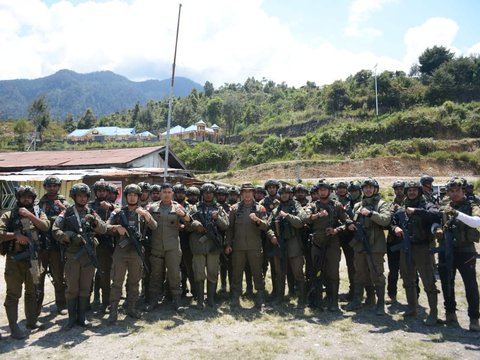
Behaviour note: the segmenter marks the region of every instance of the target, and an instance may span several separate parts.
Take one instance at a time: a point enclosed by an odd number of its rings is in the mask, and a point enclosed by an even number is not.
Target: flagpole
[[[172,75],[171,79],[169,100],[168,109],[167,125],[166,142],[165,152],[164,175],[164,181],[165,183],[168,175],[168,161],[169,157],[170,137],[170,132],[172,112],[174,91],[174,83],[175,75],[176,59],[179,30],[181,10],[182,5],[180,2],[179,7],[177,25],[175,45],[174,55],[172,69]]]

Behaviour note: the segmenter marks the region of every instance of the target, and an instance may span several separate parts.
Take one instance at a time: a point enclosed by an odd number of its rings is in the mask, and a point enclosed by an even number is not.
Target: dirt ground
[[[261,312],[255,309],[251,300],[242,299],[242,309],[232,311],[225,299],[220,299],[220,306],[216,309],[197,310],[186,301],[187,308],[184,314],[177,315],[166,304],[136,320],[121,315],[116,326],[108,326],[106,319],[93,312],[88,315],[94,326],[87,330],[76,327],[69,332],[61,331],[67,317],[53,315],[53,286],[48,282],[45,304],[40,320],[48,326],[46,330],[31,333],[27,340],[15,340],[10,338],[4,309],[0,307],[0,330],[4,338],[0,341],[0,359],[27,359],[40,357],[44,359],[127,359],[278,359],[365,358],[382,359],[386,356],[403,359],[478,359],[480,355],[480,333],[468,333],[468,321],[463,284],[457,275],[456,287],[460,328],[451,328],[441,325],[430,328],[423,325],[421,320],[425,318],[427,300],[422,290],[420,297],[420,312],[416,319],[403,320],[401,315],[406,303],[403,290],[399,290],[399,303],[387,307],[388,316],[376,316],[373,309],[364,308],[357,312],[341,312],[337,314],[308,309],[301,311],[294,309],[296,299],[291,299],[287,305],[266,308]],[[341,291],[345,292],[348,285],[345,266],[342,258]],[[5,284],[1,282],[0,300],[3,304],[5,294]],[[442,308],[442,295],[439,294],[440,316],[444,316]],[[21,327],[26,326],[22,309],[20,313]],[[4,271],[4,257],[0,261],[0,271]]]

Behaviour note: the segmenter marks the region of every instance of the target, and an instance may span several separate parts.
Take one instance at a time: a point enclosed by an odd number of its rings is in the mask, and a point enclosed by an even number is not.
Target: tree
[[[94,127],[96,122],[96,118],[91,108],[88,108],[84,114],[80,119],[77,125],[77,129],[90,129]]]
[[[38,133],[41,142],[43,139],[43,132],[47,127],[50,121],[50,114],[48,108],[48,103],[45,96],[41,96],[35,99],[29,108],[28,113],[28,118],[32,123],[34,127],[34,136],[36,137]]]
[[[227,96],[223,104],[223,115],[225,122],[226,132],[227,136],[234,134],[236,125],[237,122],[242,119],[243,111],[243,104],[235,94],[230,94],[232,95]]]
[[[22,151],[25,149],[25,145],[27,141],[28,136],[29,126],[28,122],[25,120],[18,120],[20,121],[16,121],[13,129],[14,133],[15,140],[18,147],[18,150]]]
[[[336,115],[337,112],[344,110],[347,105],[349,105],[350,101],[349,97],[348,97],[344,82],[340,81],[336,81],[328,86],[324,94],[325,96],[325,109],[328,114]]]
[[[140,107],[138,101],[135,105],[135,106],[132,113],[132,117],[130,125],[132,127],[136,127],[137,123],[137,118],[140,111]]]
[[[67,133],[70,133],[76,129],[76,127],[74,121],[73,114],[69,113],[66,117],[64,122],[63,127]]]
[[[210,97],[213,95],[214,91],[214,87],[212,83],[208,81],[206,81],[204,85],[204,90],[205,96]]]
[[[223,104],[223,100],[221,98],[217,97],[213,97],[208,101],[205,115],[208,119],[211,124],[219,124],[222,113]]]
[[[152,130],[153,124],[153,115],[150,109],[148,107],[146,108],[142,108],[138,114],[137,119],[137,128],[140,124],[140,128],[144,130]]]
[[[424,75],[431,76],[436,69],[439,68],[442,64],[451,60],[454,58],[454,53],[450,52],[446,47],[442,46],[435,46],[432,48],[428,48],[420,55],[419,60],[420,67],[419,68],[420,72]]]

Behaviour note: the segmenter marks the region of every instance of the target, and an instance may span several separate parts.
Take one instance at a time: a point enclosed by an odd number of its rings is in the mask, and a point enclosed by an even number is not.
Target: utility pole
[[[179,7],[177,25],[175,45],[174,55],[172,69],[172,75],[171,80],[169,102],[167,123],[166,144],[165,152],[164,175],[164,182],[167,182],[168,170],[169,149],[170,143],[170,132],[172,112],[174,91],[175,68],[176,64],[176,59],[177,49],[179,30],[181,10],[182,5],[180,2]]]

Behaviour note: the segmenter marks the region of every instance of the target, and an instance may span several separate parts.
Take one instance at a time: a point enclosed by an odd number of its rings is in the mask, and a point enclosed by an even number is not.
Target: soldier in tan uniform
[[[157,223],[150,213],[146,210],[138,206],[139,198],[142,192],[139,186],[135,184],[126,185],[124,192],[127,205],[118,211],[113,213],[107,223],[109,233],[117,236],[113,258],[111,277],[112,281],[110,295],[110,309],[109,322],[112,324],[116,322],[118,317],[118,306],[121,296],[125,276],[128,270],[127,283],[127,315],[133,318],[140,318],[140,314],[136,308],[136,304],[139,298],[139,284],[142,276],[145,252],[143,245],[144,238],[147,228],[153,231],[157,228]]]
[[[265,208],[254,201],[254,187],[251,183],[242,184],[241,191],[242,201],[235,205],[233,205],[229,214],[229,226],[226,237],[227,246],[225,251],[228,255],[232,251],[233,275],[232,306],[236,307],[240,305],[239,300],[242,284],[243,271],[247,262],[250,266],[252,273],[255,287],[257,291],[256,306],[261,308],[264,304],[265,298],[265,284],[262,271],[262,264],[263,260],[261,232],[268,229],[266,212]]]
[[[77,323],[84,327],[91,325],[86,319],[86,313],[89,302],[91,285],[93,280],[96,263],[95,247],[98,243],[93,234],[104,234],[106,231],[106,225],[94,211],[88,207],[87,203],[91,193],[90,189],[86,184],[78,183],[73,185],[70,191],[70,196],[75,204],[68,208],[58,216],[53,226],[52,231],[54,238],[65,246],[65,253],[66,261],[65,265],[66,291],[66,298],[69,318],[65,330],[70,330]]]
[[[298,291],[298,306],[303,307],[305,303],[305,279],[303,271],[304,262],[303,255],[302,232],[303,226],[307,216],[300,203],[289,198],[293,192],[290,186],[286,185],[281,187],[278,191],[280,196],[280,203],[272,212],[268,220],[269,224],[269,229],[266,236],[273,246],[274,263],[277,270],[276,275],[276,279],[272,279],[277,283],[277,303],[283,303],[285,294],[285,284],[287,271],[287,267],[290,266]]]
[[[42,252],[40,253],[42,260],[43,271],[41,275],[39,285],[38,308],[40,313],[44,296],[44,289],[45,279],[48,270],[50,270],[55,291],[55,301],[57,313],[63,315],[67,314],[66,306],[65,291],[64,264],[63,253],[58,243],[53,237],[51,231],[42,234],[41,239]],[[46,192],[39,201],[39,206],[46,214],[50,222],[50,226],[53,226],[57,216],[70,205],[62,195],[58,194],[61,184],[61,180],[56,176],[49,176],[43,181],[43,186]]]
[[[354,256],[355,272],[355,276],[354,297],[352,302],[347,305],[347,310],[354,310],[360,307],[365,286],[371,283],[374,283],[377,300],[376,311],[377,315],[385,315],[385,286],[384,265],[386,249],[386,239],[384,230],[390,224],[391,216],[388,203],[380,199],[378,182],[374,179],[368,178],[362,182],[362,190],[363,194],[362,201],[355,204],[353,211],[354,215],[353,220],[355,223],[348,226],[349,231],[356,231],[353,247],[355,252]]]
[[[204,296],[204,287],[205,279],[207,279],[207,298],[209,306],[215,306],[214,299],[217,285],[219,268],[219,254],[224,251],[224,240],[221,231],[226,231],[228,224],[228,216],[221,205],[217,204],[214,200],[215,186],[207,182],[201,186],[202,201],[194,205],[190,209],[190,216],[193,221],[189,224],[188,229],[190,232],[190,246],[193,256],[193,269],[195,280],[197,287],[197,307],[203,310]]]
[[[172,200],[174,195],[172,185],[164,182],[161,186],[161,201],[152,205],[150,210],[154,219],[158,224],[157,228],[152,230],[151,237],[151,252],[150,261],[151,265],[150,284],[150,290],[151,302],[147,310],[151,310],[157,306],[160,296],[162,292],[165,279],[165,267],[167,272],[167,280],[173,300],[172,304],[175,311],[183,310],[180,306],[181,291],[180,284],[181,280],[180,273],[180,265],[182,257],[182,253],[180,245],[179,230],[181,222],[188,223],[191,219],[184,207]]]
[[[333,312],[339,310],[338,303],[338,296],[340,276],[339,275],[339,266],[341,257],[340,242],[339,234],[346,231],[346,224],[351,222],[342,204],[330,197],[332,190],[331,185],[324,179],[320,179],[316,186],[318,197],[317,201],[310,203],[309,216],[306,221],[310,226],[313,235],[311,252],[313,265],[314,279],[312,305],[321,308],[321,303],[323,283],[325,283],[327,295],[328,310]]]
[[[41,265],[38,258],[39,233],[49,231],[50,224],[46,215],[38,206],[33,206],[36,195],[34,187],[21,185],[15,191],[17,203],[15,208],[2,214],[0,218],[0,230],[1,254],[6,256],[5,271],[6,295],[4,304],[8,320],[12,339],[23,339],[28,335],[18,326],[18,303],[22,293],[22,285],[25,284],[25,292],[24,296],[25,308],[24,308],[27,321],[27,328],[32,329],[41,328],[41,324],[37,322],[38,316],[36,297],[37,288],[41,271]]]

